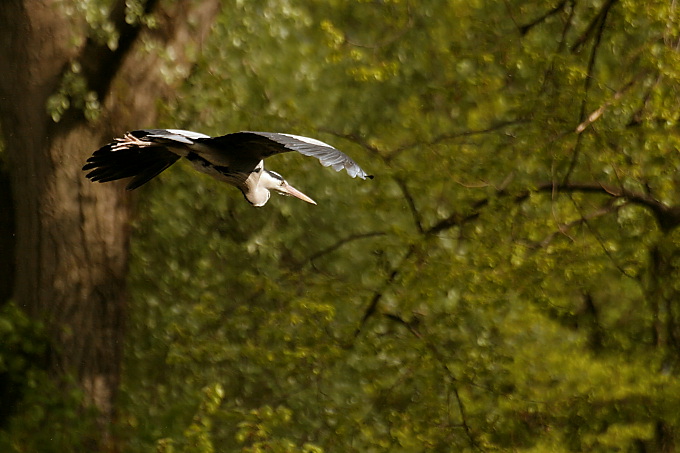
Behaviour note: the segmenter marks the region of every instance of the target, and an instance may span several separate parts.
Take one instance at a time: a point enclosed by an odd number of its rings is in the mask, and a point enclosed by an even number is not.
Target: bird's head
[[[279,174],[275,172],[263,169],[259,180],[257,186],[258,191],[266,190],[264,202],[258,203],[252,203],[256,206],[262,206],[269,200],[269,191],[272,190],[277,192],[282,195],[289,196],[293,196],[309,203],[316,205],[317,203],[312,199],[292,186]]]

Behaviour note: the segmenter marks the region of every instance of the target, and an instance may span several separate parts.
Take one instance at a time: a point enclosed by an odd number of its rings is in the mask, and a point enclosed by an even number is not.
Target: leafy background
[[[161,126],[195,130],[215,135],[238,130],[281,131],[317,137],[345,151],[377,178],[359,182],[320,167],[316,161],[292,154],[277,157],[266,164],[318,202],[318,207],[275,196],[263,209],[252,209],[236,191],[178,164],[138,193],[129,282],[132,300],[118,433],[127,451],[361,452],[464,451],[675,451],[680,425],[680,386],[677,379],[680,345],[678,202],[678,111],[680,66],[678,12],[674,2],[617,0],[541,2],[424,1],[256,0],[227,2],[204,47],[195,50],[198,66],[186,74],[168,60],[167,77],[184,81]],[[29,451],[30,439],[15,437],[17,451]]]

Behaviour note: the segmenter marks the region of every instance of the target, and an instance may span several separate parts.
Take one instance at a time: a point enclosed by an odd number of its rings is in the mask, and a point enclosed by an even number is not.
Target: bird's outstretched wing
[[[132,190],[144,184],[172,165],[181,157],[199,159],[207,165],[230,169],[230,171],[248,173],[254,169],[258,162],[272,155],[286,152],[295,151],[307,156],[316,157],[324,166],[331,167],[337,171],[345,169],[351,177],[372,178],[347,155],[328,144],[311,138],[288,134],[264,132],[239,132],[213,138],[207,135],[191,131],[172,129],[149,129],[133,131],[94,152],[82,169],[90,172],[85,176],[94,182],[106,182],[129,177],[134,177],[126,188]]]
[[[273,155],[286,152],[296,151],[306,156],[316,157],[325,167],[331,167],[337,171],[345,169],[350,176],[364,179],[374,177],[369,175],[347,155],[328,144],[311,138],[289,134],[265,132],[244,131],[213,138],[199,138],[195,141],[216,149],[223,149],[237,158],[261,160]]]
[[[107,182],[130,177],[134,177],[126,187],[127,190],[132,190],[146,183],[177,161],[181,155],[171,151],[172,147],[185,146],[193,143],[192,138],[207,137],[206,135],[185,131],[155,130],[134,130],[123,137],[96,150],[84,166],[82,170],[90,172],[85,176],[94,182]]]

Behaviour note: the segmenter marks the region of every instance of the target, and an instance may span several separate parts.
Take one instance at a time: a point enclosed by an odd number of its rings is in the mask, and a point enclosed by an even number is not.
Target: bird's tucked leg
[[[143,147],[158,146],[151,141],[147,141],[140,139],[129,133],[126,133],[123,138],[115,138],[115,144],[111,148],[112,151],[116,151],[138,147]]]

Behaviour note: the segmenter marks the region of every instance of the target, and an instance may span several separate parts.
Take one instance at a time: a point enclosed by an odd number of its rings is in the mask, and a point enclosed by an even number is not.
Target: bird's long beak
[[[318,204],[312,199],[289,184],[286,183],[278,190],[282,193],[288,195],[293,196],[311,204]]]

